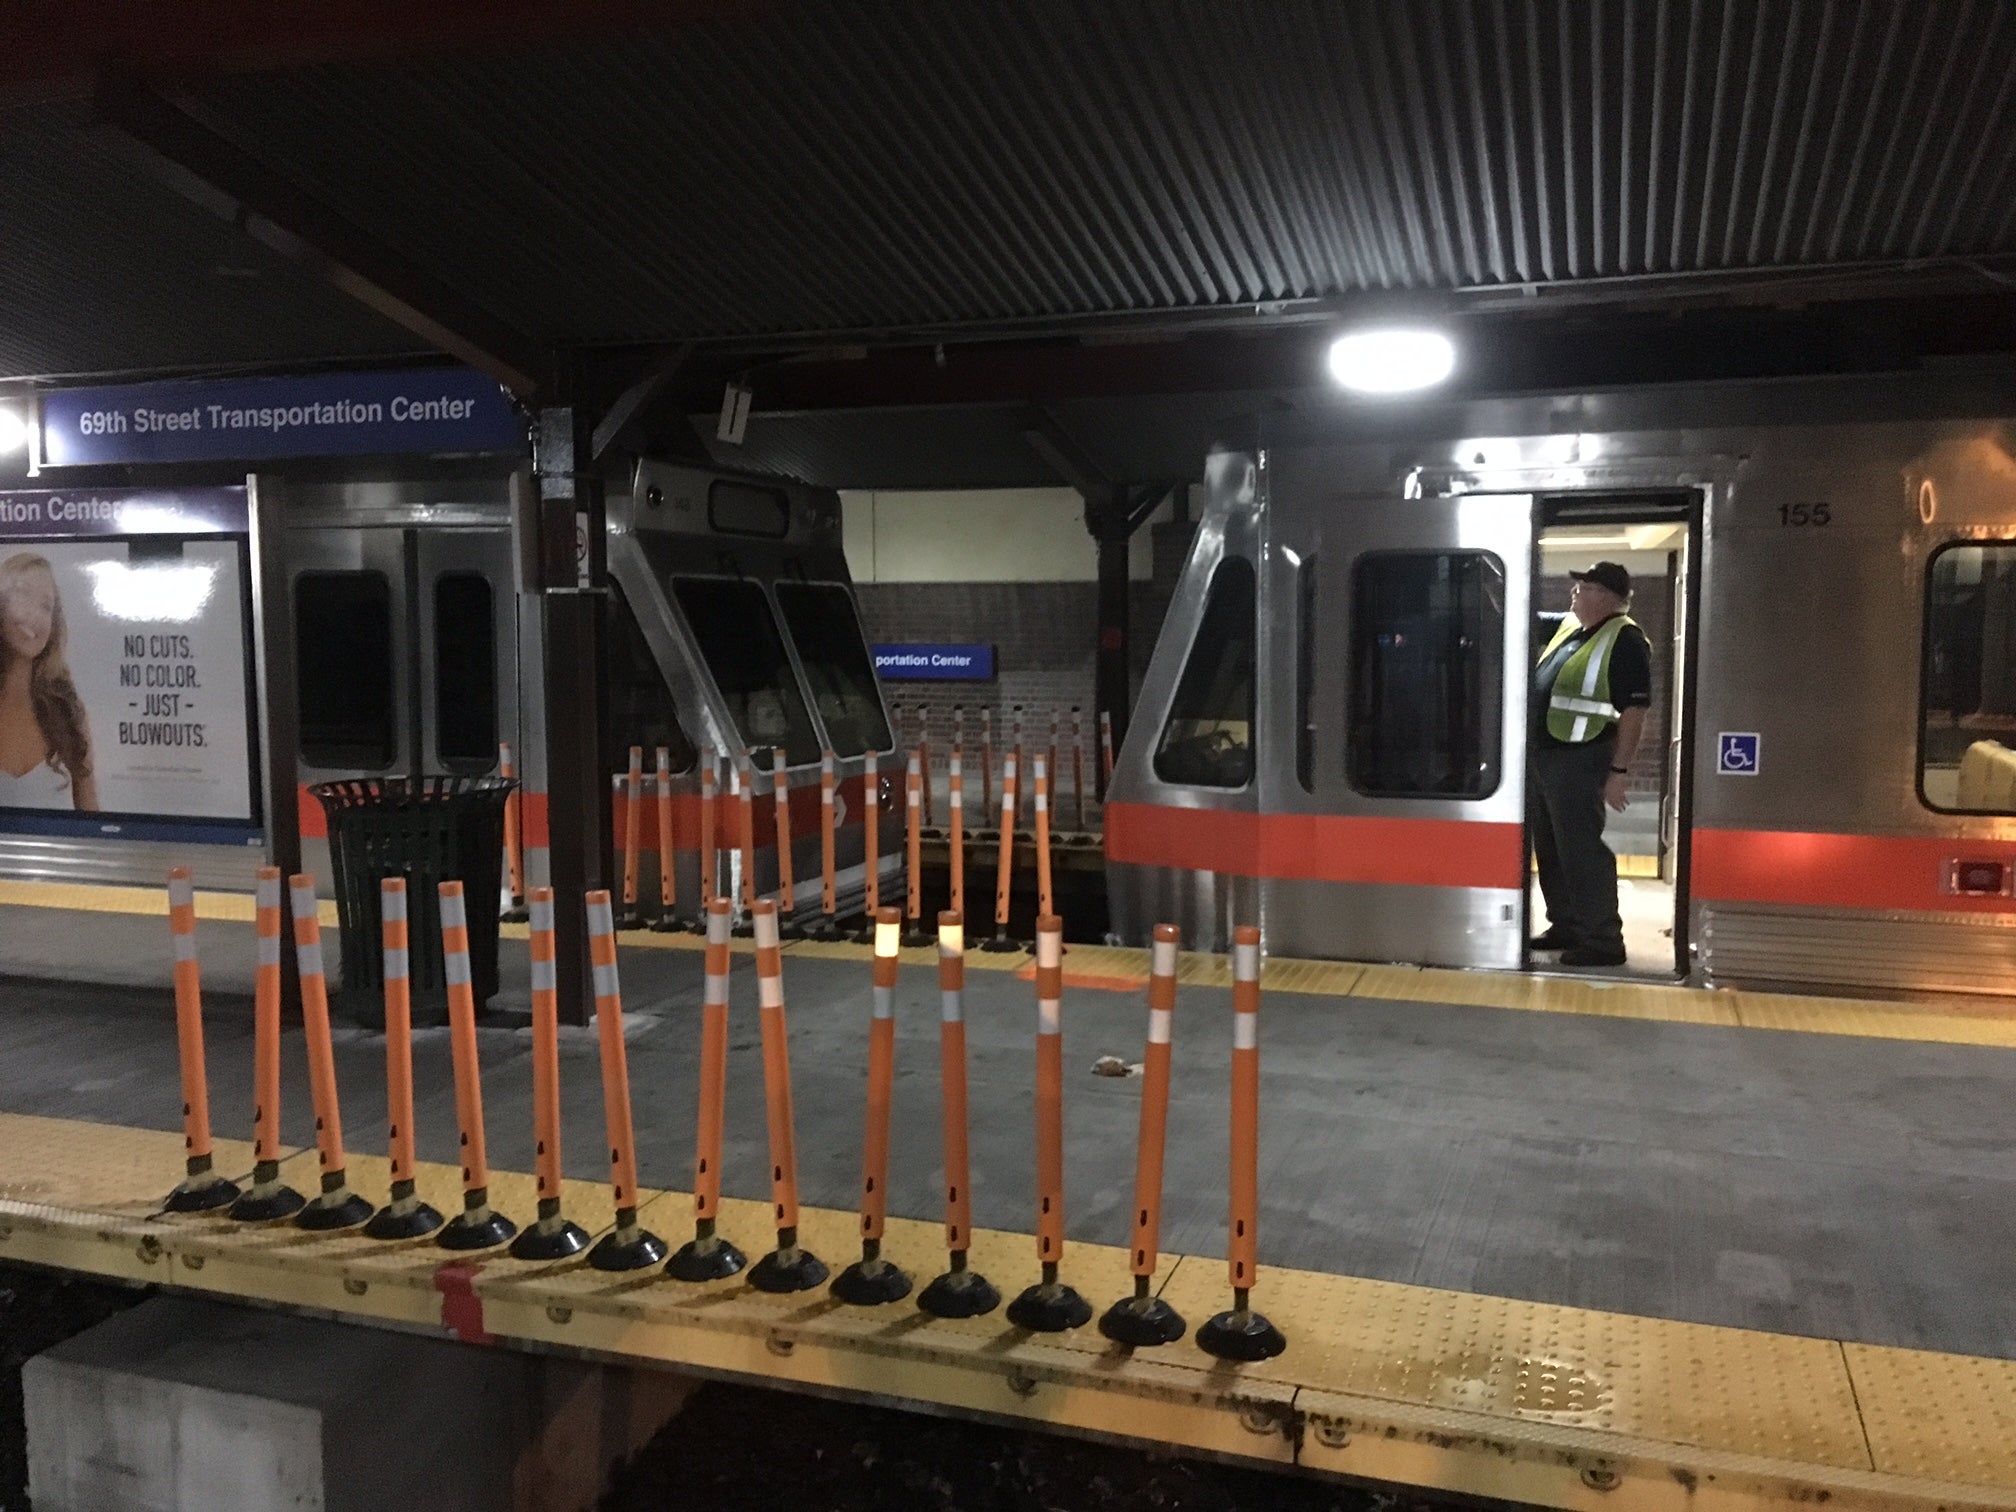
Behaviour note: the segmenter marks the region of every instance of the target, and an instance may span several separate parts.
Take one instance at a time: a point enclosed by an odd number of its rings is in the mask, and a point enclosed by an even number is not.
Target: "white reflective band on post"
[[[1167,977],[1176,975],[1178,948],[1175,941],[1156,940],[1152,946],[1151,969],[1153,975]]]
[[[963,796],[959,787],[955,786],[950,790],[950,807],[957,809],[963,809]],[[955,769],[954,776],[958,775]]]
[[[913,786],[908,790],[907,803],[909,807],[918,807],[921,801],[921,793],[917,787]]]
[[[759,976],[758,982],[759,1008],[768,1009],[782,1008],[783,1004],[781,977]]]
[[[614,935],[614,930],[612,905],[608,902],[589,902],[588,911],[589,931],[591,935]]]
[[[440,900],[440,916],[443,927],[467,927],[467,917],[464,897],[458,894],[443,894]]]
[[[178,961],[197,961],[196,941],[193,934],[185,934],[177,932],[173,935],[174,959]]]
[[[827,807],[834,807],[836,799],[834,789],[829,785],[822,788],[821,801]]]
[[[1236,944],[1234,950],[1235,980],[1258,982],[1260,970],[1259,946],[1249,944]]]
[[[1148,1039],[1151,1044],[1166,1044],[1171,1042],[1171,1030],[1173,1015],[1168,1009],[1151,1009]]]
[[[444,960],[444,979],[449,986],[463,986],[471,984],[472,978],[470,957],[466,951],[451,951],[446,953]]]
[[[317,902],[312,886],[295,886],[290,889],[290,897],[293,914],[297,918],[319,918]]]
[[[171,907],[193,907],[194,897],[193,879],[187,877],[171,878],[169,885],[169,895]]]
[[[832,776],[835,769],[834,758],[830,752],[822,754],[821,761],[821,771],[824,776]]]
[[[1036,812],[1047,812],[1048,802],[1046,791],[1039,787],[1035,793],[1034,804]]]
[[[321,945],[319,941],[297,946],[297,956],[299,973],[303,976],[321,976],[325,974],[325,969]]]
[[[1050,999],[1039,999],[1039,1035],[1056,1035],[1061,1033],[1060,1011],[1062,1006],[1060,1000]]]
[[[384,953],[384,976],[388,981],[403,980],[408,977],[408,951],[404,948],[387,948]]]
[[[281,954],[281,943],[278,934],[269,936],[261,935],[257,940],[256,964],[260,966],[276,966],[280,964]]]
[[[531,987],[534,992],[557,991],[557,962],[534,960],[531,964]]]
[[[407,917],[407,904],[406,895],[403,889],[389,890],[381,889],[381,898],[382,918],[387,921],[405,921]]]
[[[871,1018],[879,1020],[893,1018],[894,1006],[894,994],[891,988],[877,986],[872,989],[872,1003]]]
[[[907,770],[910,775],[921,775],[920,759],[914,754],[908,757]]]
[[[620,995],[620,983],[618,969],[615,964],[609,965],[595,965],[592,970],[594,993],[598,999],[617,999]]]
[[[962,757],[958,755],[954,755],[949,758],[949,775],[954,776],[963,776]]]
[[[1257,1048],[1257,1013],[1245,1012],[1234,1012],[1234,1050],[1251,1050]]]
[[[754,937],[756,945],[760,948],[777,948],[779,944],[777,916],[773,910],[754,915]]]
[[[704,978],[703,991],[703,1004],[707,1006],[726,1006],[729,1001],[729,978],[725,975],[717,976],[709,975]]]
[[[262,878],[257,879],[255,887],[255,901],[258,908],[278,908],[280,901],[281,882],[278,877]]]
[[[941,1020],[948,1023],[960,1022],[963,1018],[962,992],[953,990],[942,990],[941,995]]]
[[[1036,943],[1037,947],[1036,960],[1039,967],[1057,967],[1061,965],[1062,948],[1061,931],[1038,930]]]
[[[555,925],[553,904],[551,899],[531,902],[529,910],[529,920],[531,929],[535,932],[551,933]]]

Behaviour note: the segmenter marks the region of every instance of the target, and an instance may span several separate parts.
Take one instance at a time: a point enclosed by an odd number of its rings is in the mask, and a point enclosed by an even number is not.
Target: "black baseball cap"
[[[1610,591],[1619,597],[1628,599],[1633,591],[1630,575],[1622,565],[1614,562],[1600,561],[1585,570],[1571,570],[1570,577],[1577,580],[1591,582]]]

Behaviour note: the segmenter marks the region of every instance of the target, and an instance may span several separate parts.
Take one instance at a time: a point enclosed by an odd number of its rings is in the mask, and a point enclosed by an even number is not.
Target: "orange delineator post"
[[[731,908],[726,898],[709,899],[706,910],[707,941],[705,953],[694,1186],[695,1236],[668,1261],[667,1272],[678,1279],[697,1282],[727,1278],[742,1271],[748,1262],[738,1248],[717,1234],[727,1074],[729,996],[731,961]]]
[[[821,753],[821,828],[822,912],[829,925],[837,911],[836,880],[836,778],[834,753],[829,748]]]
[[[1248,1361],[1270,1358],[1285,1349],[1285,1338],[1271,1322],[1250,1308],[1250,1292],[1257,1276],[1258,1097],[1259,1089],[1258,1013],[1260,1002],[1260,929],[1244,924],[1234,929],[1233,966],[1233,1046],[1231,1066],[1231,1145],[1228,1216],[1228,1265],[1233,1293],[1233,1308],[1210,1319],[1197,1331],[1198,1346],[1221,1358]]]
[[[1050,782],[1045,757],[1039,754],[1035,758],[1035,795],[1034,802],[1035,848],[1038,878],[1038,912],[1045,915],[1054,913],[1052,862],[1050,843]]]
[[[439,1213],[417,1196],[412,1059],[408,890],[404,877],[382,878],[380,895],[382,930],[390,1180],[389,1201],[365,1226],[368,1236],[386,1239],[412,1238],[432,1231],[443,1222]]]
[[[256,959],[254,985],[254,1169],[250,1186],[232,1206],[229,1216],[246,1222],[290,1216],[304,1205],[305,1199],[279,1180],[281,1093],[280,1057],[282,972],[281,963],[281,873],[277,867],[259,867],[255,887]]]
[[[752,916],[757,898],[755,859],[756,852],[753,789],[755,776],[752,751],[745,749],[732,767],[731,778],[738,801],[739,819],[739,848],[742,878],[740,890],[744,912]]]
[[[532,1069],[537,1221],[519,1233],[510,1250],[515,1258],[528,1259],[562,1259],[588,1247],[585,1232],[562,1215],[563,1184],[554,893],[550,887],[533,888],[529,898],[529,944],[532,1021]]]
[[[709,748],[701,757],[700,867],[701,901],[703,907],[718,895],[717,878],[718,851],[717,818],[718,752]]]
[[[670,755],[669,748],[659,745],[655,750],[655,775],[657,823],[656,840],[660,885],[660,900],[663,917],[669,922],[674,913],[677,901],[677,870]]]
[[[910,1280],[901,1270],[880,1258],[887,1211],[887,1183],[895,1049],[894,996],[899,970],[898,947],[903,918],[895,908],[883,908],[875,918],[871,1018],[868,1048],[868,1080],[864,1127],[862,1192],[860,1212],[862,1243],[861,1261],[845,1269],[832,1288],[838,1299],[858,1305],[873,1305],[897,1300],[909,1293]]]
[[[913,933],[921,928],[922,872],[921,829],[922,776],[920,755],[913,753],[909,760],[906,777],[906,902],[904,914]]]
[[[614,919],[610,893],[596,889],[586,894],[590,951],[604,1097],[605,1129],[610,1156],[614,1227],[589,1253],[592,1267],[613,1272],[635,1269],[663,1261],[667,1252],[664,1242],[641,1227],[636,1219],[639,1196],[632,1109],[623,1026]]]
[[[993,757],[992,710],[983,706],[979,713],[983,820],[993,812]]]
[[[1159,1258],[1160,1203],[1163,1194],[1173,1011],[1176,999],[1178,928],[1162,923],[1154,930],[1149,988],[1149,1017],[1139,1129],[1130,1264],[1135,1283],[1133,1294],[1112,1306],[1100,1320],[1101,1333],[1119,1342],[1136,1346],[1169,1343],[1181,1337],[1187,1325],[1174,1309],[1150,1293]]]
[[[1015,757],[1011,751],[1004,759],[997,866],[996,931],[994,939],[981,949],[1000,950],[1009,948],[1008,925],[1012,886],[1013,822],[1017,801],[1016,791],[1017,773]]]
[[[776,904],[764,899],[755,906],[754,918],[761,1041],[764,1063],[767,1123],[773,1205],[778,1245],[751,1269],[750,1284],[766,1292],[804,1291],[825,1281],[826,1266],[798,1244],[799,1209],[795,1133]]]
[[[1076,830],[1082,834],[1086,829],[1087,821],[1086,796],[1084,783],[1083,734],[1081,712],[1077,705],[1071,708],[1070,738],[1072,761],[1072,772]]]
[[[637,907],[642,813],[642,747],[633,745],[629,750],[628,764],[625,777],[626,806],[625,811],[622,898],[625,926],[635,923]]]
[[[464,885],[456,879],[438,884],[445,978],[451,1035],[451,1059],[456,1098],[464,1208],[442,1231],[437,1242],[449,1249],[480,1249],[503,1243],[516,1232],[516,1225],[489,1207],[487,1149]]]
[[[239,1187],[215,1171],[201,1011],[200,968],[196,949],[193,873],[187,866],[173,868],[169,874],[170,927],[173,950],[173,975],[185,1139],[185,1177],[164,1204],[171,1211],[201,1211],[221,1206],[239,1197]]]
[[[515,785],[506,797],[504,817],[505,849],[509,890],[512,904],[517,906],[524,897],[521,794]],[[499,743],[499,776],[508,782],[515,776],[512,748],[509,743]]]
[[[949,901],[951,911],[960,914],[963,921],[964,899],[964,881],[963,754],[961,747],[955,744],[948,757],[948,785],[949,830],[948,845]]]
[[[773,808],[778,852],[778,900],[781,913],[793,914],[795,885],[791,856],[791,834],[789,804],[789,781],[782,747],[772,747]]]
[[[964,949],[963,916],[954,909],[939,913],[940,1052],[943,1167],[945,1178],[945,1221],[948,1267],[919,1297],[919,1307],[940,1317],[969,1317],[985,1314],[999,1304],[998,1290],[967,1264],[972,1232],[966,1035],[963,1017]]]
[[[310,1229],[349,1227],[370,1217],[370,1204],[347,1187],[346,1163],[315,884],[312,875],[298,873],[289,879],[295,950],[301,990],[303,1028],[317,1138],[320,1192],[297,1216],[297,1226]]]
[[[872,750],[864,753],[863,796],[865,912],[871,923],[879,904],[879,789],[878,754]]]
[[[1061,1034],[1062,958],[1062,921],[1052,914],[1037,919],[1035,982],[1038,1002],[1035,1105],[1038,1198],[1037,1243],[1042,1279],[1019,1295],[1007,1312],[1010,1322],[1039,1331],[1058,1332],[1081,1325],[1091,1317],[1091,1309],[1075,1291],[1059,1282],[1059,1270],[1065,1249],[1063,1110],[1063,1068]]]

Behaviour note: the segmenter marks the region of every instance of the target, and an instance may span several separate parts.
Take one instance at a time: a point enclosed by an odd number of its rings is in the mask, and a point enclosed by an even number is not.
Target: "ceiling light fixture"
[[[23,449],[28,439],[28,424],[20,412],[12,408],[0,406],[0,455]]]
[[[1454,344],[1447,335],[1433,329],[1393,327],[1353,331],[1338,337],[1329,349],[1328,364],[1332,378],[1346,389],[1366,394],[1397,394],[1428,388],[1445,381],[1454,370],[1456,355]]]

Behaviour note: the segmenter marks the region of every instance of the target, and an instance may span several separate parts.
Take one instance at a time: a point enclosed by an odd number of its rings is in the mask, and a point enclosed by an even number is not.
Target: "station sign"
[[[886,680],[926,680],[991,681],[995,674],[995,648],[990,644],[955,644],[906,643],[872,646],[877,674]]]
[[[246,489],[194,488],[0,491],[0,689],[12,684],[25,665],[28,697],[0,701],[0,830],[137,836],[173,824],[254,824]]]
[[[437,368],[229,380],[194,380],[56,390],[41,399],[40,462],[43,467],[220,461],[229,462],[346,455],[489,454],[524,450],[526,425],[499,384],[468,368]]]

